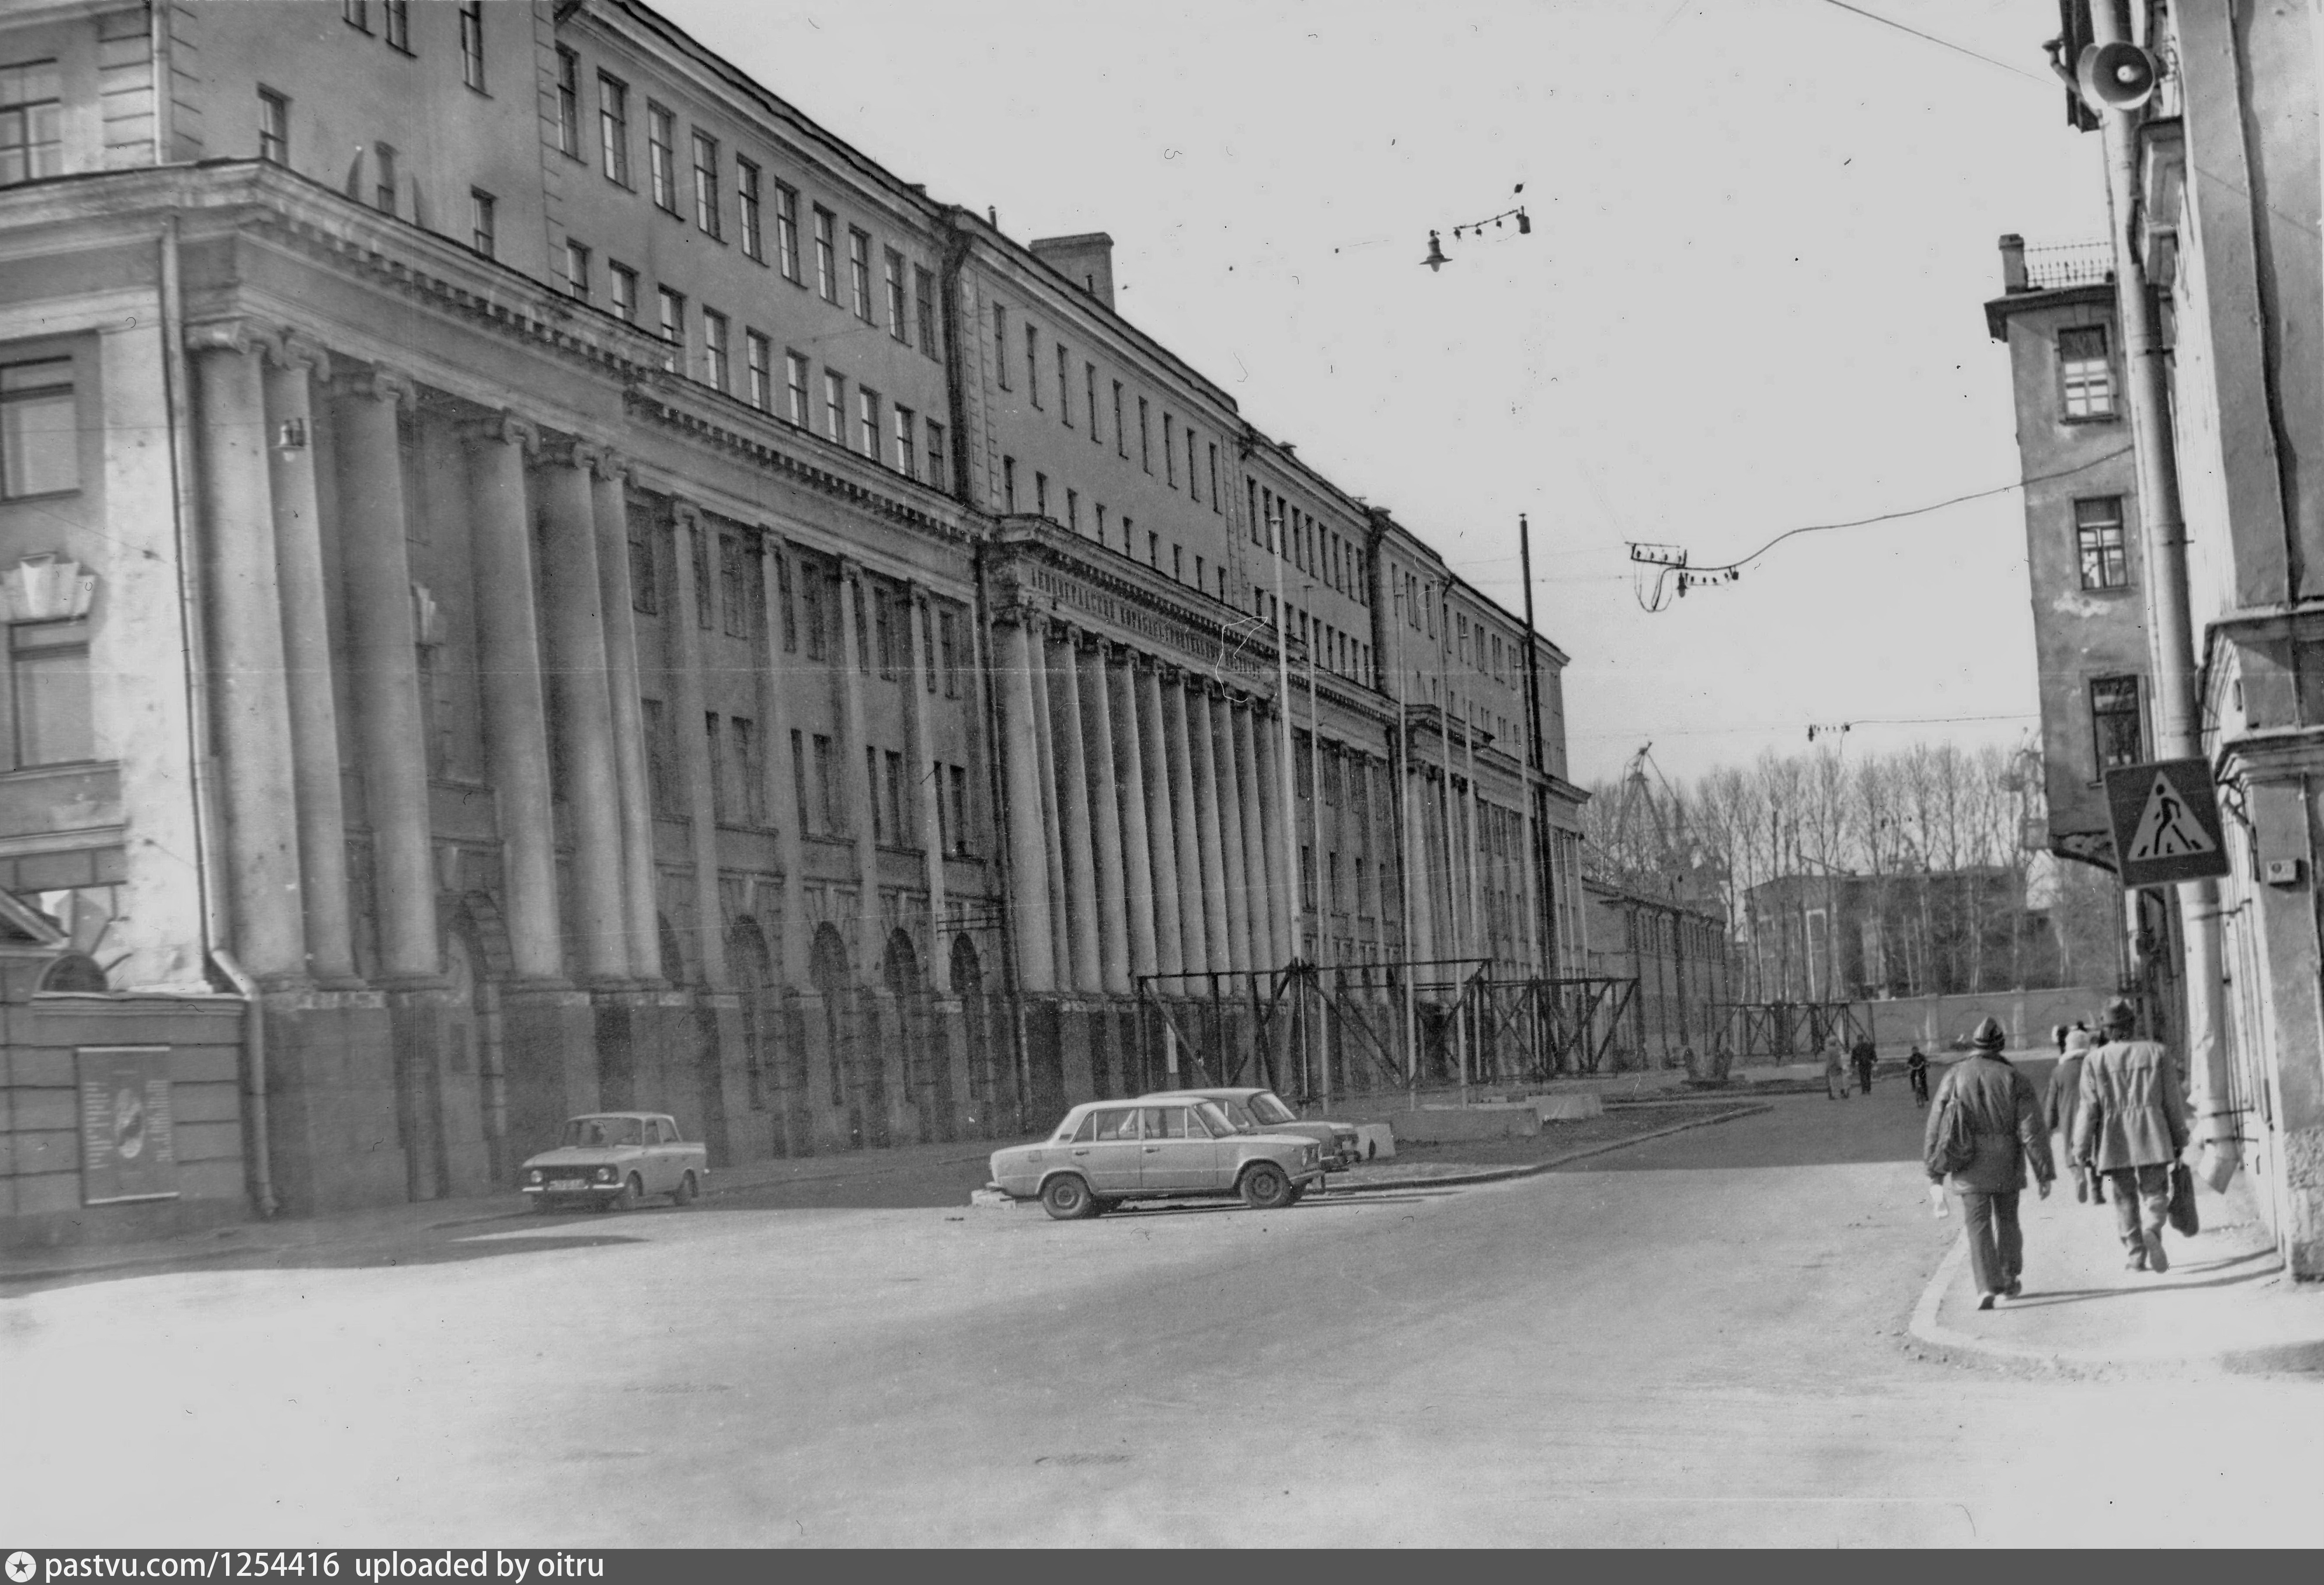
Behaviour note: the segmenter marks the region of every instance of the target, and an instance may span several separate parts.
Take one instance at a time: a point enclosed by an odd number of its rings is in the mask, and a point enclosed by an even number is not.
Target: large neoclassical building
[[[0,581],[10,625],[0,806],[0,1013],[8,1048],[5,1222],[17,1239],[120,1233],[281,1207],[297,1213],[485,1188],[580,1109],[665,1110],[723,1161],[1015,1131],[1075,1099],[1250,1066],[1296,1089],[1391,1084],[1395,1071],[1346,1039],[1290,1074],[1263,993],[1296,962],[1390,999],[1360,966],[1430,961],[1520,982],[1584,972],[1575,789],[1564,778],[1561,651],[1452,573],[1429,546],[1242,419],[1231,397],[1116,311],[1107,236],[1019,242],[869,160],[646,7],[616,0],[396,4],[23,1],[0,11]]]

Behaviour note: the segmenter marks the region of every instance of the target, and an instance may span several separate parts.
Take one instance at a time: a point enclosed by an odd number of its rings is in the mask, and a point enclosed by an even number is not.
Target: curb
[[[1673,1135],[1772,1110],[1770,1104],[1744,1104],[1711,1117],[1696,1119],[1615,1141],[1600,1143],[1543,1161],[1441,1176],[1334,1186],[1328,1191],[1333,1195],[1390,1193],[1499,1182],[1537,1175],[1572,1163]]]

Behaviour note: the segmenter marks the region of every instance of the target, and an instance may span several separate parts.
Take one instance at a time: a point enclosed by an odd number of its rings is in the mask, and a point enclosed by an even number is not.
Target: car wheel
[[[1295,1199],[1294,1185],[1281,1168],[1273,1163],[1262,1161],[1254,1164],[1247,1169],[1240,1184],[1240,1192],[1245,1202],[1250,1208],[1262,1211],[1287,1207]]]
[[[683,1175],[678,1187],[673,1192],[672,1202],[675,1206],[684,1207],[694,1202],[698,1197],[698,1187],[695,1175],[690,1170]]]
[[[1289,1192],[1284,1203],[1286,1206],[1298,1204],[1309,1190],[1305,1186],[1295,1185]]]
[[[1094,1214],[1096,1203],[1084,1180],[1067,1173],[1053,1178],[1041,1188],[1041,1203],[1047,1214],[1055,1220],[1079,1220]]]
[[[614,1202],[615,1208],[624,1212],[634,1211],[641,1205],[644,1196],[642,1182],[637,1175],[632,1174],[626,1180],[621,1193]]]

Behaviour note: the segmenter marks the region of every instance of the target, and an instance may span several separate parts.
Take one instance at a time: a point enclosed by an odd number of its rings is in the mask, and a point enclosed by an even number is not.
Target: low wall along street
[[[1881,1057],[1900,1057],[1915,1043],[1925,1052],[1950,1049],[1957,1040],[1963,1044],[1982,1017],[1994,1017],[2008,1030],[2012,1048],[2051,1048],[2052,1027],[2081,1021],[2095,1030],[2101,1011],[2116,993],[2107,988],[2059,988],[1876,1000],[1857,1004],[1858,1015],[1868,1026]]]

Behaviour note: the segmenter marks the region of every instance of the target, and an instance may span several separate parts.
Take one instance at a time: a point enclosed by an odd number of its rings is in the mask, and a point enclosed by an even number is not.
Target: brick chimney
[[[1102,232],[1032,240],[1028,245],[1033,253],[1110,309],[1114,307],[1114,284],[1111,260],[1112,238]]]
[[[2030,290],[2024,259],[2025,244],[2021,235],[2006,233],[1998,238],[1998,244],[2002,258],[2005,292],[2011,293],[2026,291]]]

